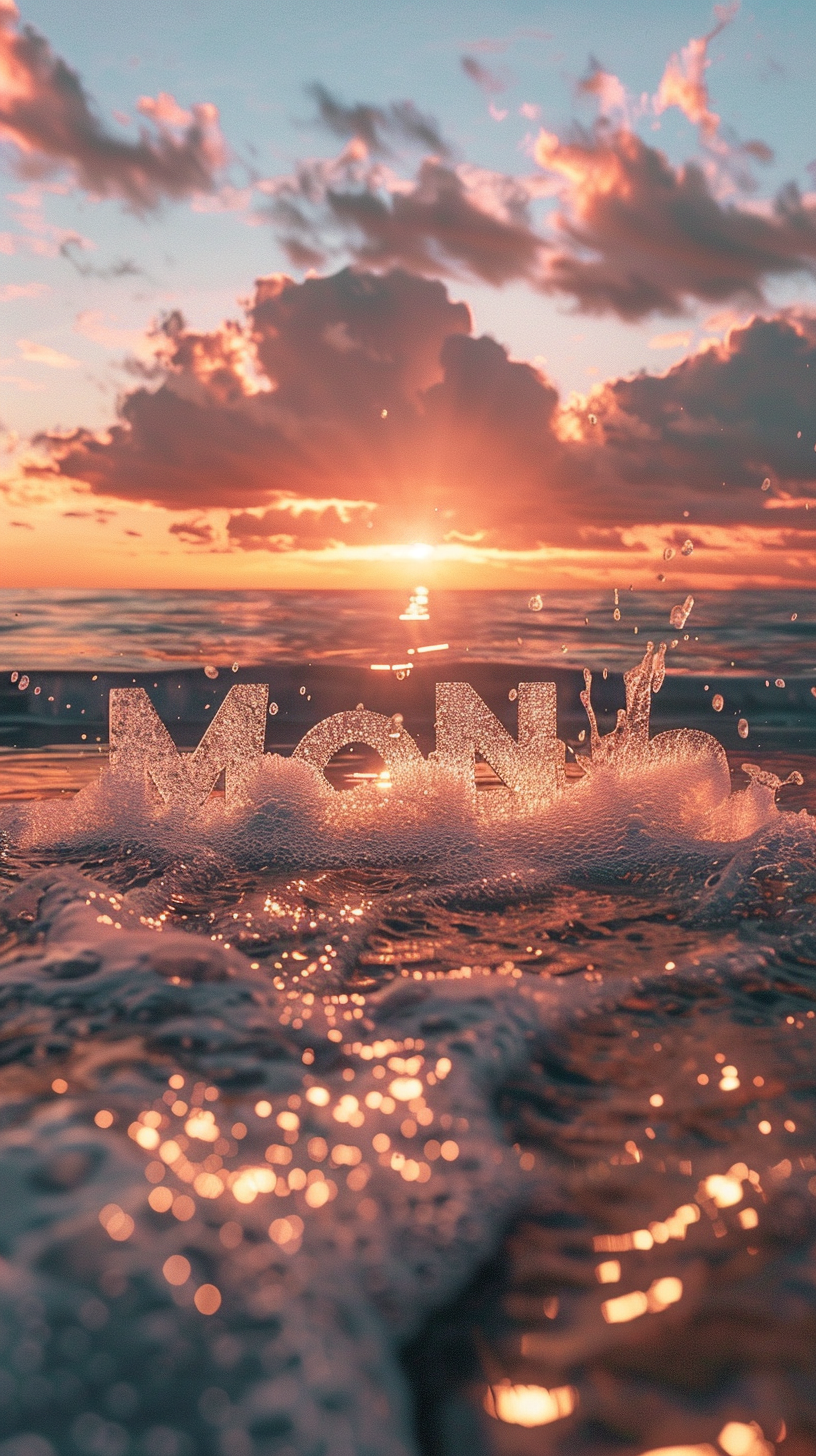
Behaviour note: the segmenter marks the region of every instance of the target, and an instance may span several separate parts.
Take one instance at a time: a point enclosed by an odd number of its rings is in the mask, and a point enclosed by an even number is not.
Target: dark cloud
[[[639,511],[650,496],[658,518],[683,507],[692,508],[695,520],[714,524],[782,522],[781,511],[791,509],[791,502],[816,499],[816,317],[804,313],[759,319],[731,331],[724,344],[704,348],[659,377],[644,374],[604,385],[593,399],[611,475],[622,484],[621,503],[631,519],[630,501],[636,501]],[[593,501],[593,516],[615,514],[618,505],[603,511],[598,497]],[[772,482],[769,491],[761,491],[763,478]]]
[[[211,525],[206,522],[173,522],[168,529],[170,534],[174,535],[187,544],[200,545],[207,545],[213,542],[215,538],[215,534]]]
[[[361,267],[383,269],[400,266],[423,276],[472,277],[496,286],[518,279],[541,282],[543,242],[534,229],[530,214],[530,189],[518,179],[466,166],[454,167],[434,158],[424,159],[414,183],[404,186],[383,170],[347,153],[334,164],[306,164],[295,177],[281,180],[269,209],[295,265],[318,267],[336,250],[351,252]]]
[[[101,266],[93,263],[83,257],[83,243],[79,238],[73,239],[69,238],[60,245],[59,251],[61,256],[66,259],[80,276],[106,280],[119,279],[125,277],[146,277],[146,272],[131,259],[119,259],[108,265]]]
[[[411,460],[402,458],[405,442],[419,417],[423,392],[441,377],[440,352],[448,335],[470,332],[469,309],[448,299],[443,285],[396,272],[384,278],[344,271],[332,278],[309,280],[300,286],[279,277],[259,281],[245,329],[232,323],[206,335],[188,330],[177,313],[164,321],[165,379],[158,389],[137,388],[124,397],[119,423],[105,436],[84,429],[49,443],[59,473],[86,481],[95,493],[156,502],[177,509],[270,507],[276,499],[294,503],[285,508],[290,535],[305,534],[312,518],[299,517],[299,500],[383,501],[399,478],[410,488]]]
[[[590,132],[577,132],[569,143],[542,131],[534,151],[540,165],[562,180],[561,209],[554,223],[558,249],[548,259],[544,288],[571,296],[582,311],[597,314],[612,312],[631,322],[653,313],[681,315],[692,300],[717,303],[739,298],[762,301],[765,281],[805,271],[813,274],[816,263],[816,208],[804,201],[793,184],[782,190],[766,213],[717,200],[701,167],[693,162],[675,169],[663,153],[651,147],[625,126],[614,130],[600,123]]]
[[[153,121],[153,132],[142,129],[138,141],[123,140],[107,130],[97,115],[77,73],[52,51],[47,39],[29,26],[17,28],[18,12],[10,0],[1,0],[0,19],[0,137],[14,148],[17,173],[28,178],[42,177],[68,166],[80,186],[95,196],[117,196],[139,213],[156,208],[161,201],[213,190],[216,173],[225,161],[216,108],[206,102],[185,113],[170,97],[143,98],[139,109]]]
[[[85,482],[92,492],[199,513],[213,507],[228,509],[227,536],[235,548],[274,551],[395,542],[457,542],[515,550],[549,546],[597,553],[654,550],[658,541],[682,541],[691,529],[810,542],[805,504],[816,499],[816,316],[793,314],[754,320],[659,376],[641,375],[600,385],[586,403],[561,405],[552,383],[490,338],[473,338],[468,308],[449,300],[443,285],[395,271],[383,276],[348,271],[299,284],[280,277],[259,280],[245,326],[230,322],[210,333],[195,333],[175,314],[164,322],[164,381],[152,392],[142,385],[124,398],[119,422],[102,436],[85,430],[40,440],[52,454],[52,473]],[[181,540],[206,546],[215,540],[210,524],[198,514],[169,528]]]
[[[676,168],[661,151],[643,142],[626,124],[614,127],[602,119],[591,130],[576,130],[568,142],[542,130],[534,146],[535,159],[548,177],[516,177],[429,157],[409,182],[369,158],[367,146],[354,140],[335,160],[304,163],[295,174],[269,185],[268,211],[294,264],[306,268],[323,267],[331,257],[351,255],[358,266],[379,271],[398,266],[426,277],[473,278],[497,286],[523,280],[537,290],[571,298],[579,311],[636,321],[652,314],[681,317],[693,303],[762,302],[768,281],[816,270],[816,207],[790,184],[765,208],[720,201],[703,167],[693,161]],[[596,68],[583,86],[593,88],[609,112],[626,104],[616,78]],[[536,219],[533,206],[542,195],[555,196],[558,205],[543,222]],[[740,146],[729,160],[742,166],[747,148]]]
[[[449,147],[442,137],[436,120],[422,114],[411,101],[396,102],[382,108],[361,102],[350,106],[341,102],[319,82],[306,89],[317,104],[319,119],[323,126],[343,140],[360,139],[372,153],[390,154],[392,141],[406,142],[424,147],[442,156],[449,155]]]
[[[473,56],[464,54],[461,58],[461,66],[466,75],[483,91],[490,96],[498,94],[505,90],[508,83],[507,73],[498,73],[487,68]]]

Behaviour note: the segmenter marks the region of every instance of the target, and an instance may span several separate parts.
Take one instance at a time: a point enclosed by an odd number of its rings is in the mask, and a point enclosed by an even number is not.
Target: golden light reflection
[[[505,1423],[531,1428],[548,1424],[571,1415],[578,1404],[578,1393],[573,1386],[558,1387],[550,1390],[536,1385],[515,1385],[505,1382],[489,1387],[484,1398],[484,1409],[493,1417]]]
[[[733,1206],[741,1201],[743,1196],[742,1184],[740,1179],[732,1175],[724,1175],[714,1174],[705,1179],[703,1186],[705,1193],[715,1204],[719,1208],[725,1208]]]
[[[110,1238],[116,1242],[123,1242],[129,1239],[134,1230],[135,1226],[133,1218],[116,1204],[108,1204],[103,1207],[98,1216],[100,1222]]]
[[[659,1448],[655,1448],[642,1454],[644,1456],[717,1456],[715,1448],[707,1443],[683,1445]]]
[[[648,1312],[653,1313],[661,1312],[682,1298],[683,1290],[682,1280],[674,1276],[666,1276],[653,1282],[648,1291],[633,1291],[606,1301],[601,1305],[601,1312],[606,1322],[611,1324],[628,1322]]]
[[[719,1444],[728,1456],[771,1456],[773,1445],[765,1440],[761,1428],[755,1423],[746,1423],[733,1421],[727,1423],[720,1432],[717,1438]]]

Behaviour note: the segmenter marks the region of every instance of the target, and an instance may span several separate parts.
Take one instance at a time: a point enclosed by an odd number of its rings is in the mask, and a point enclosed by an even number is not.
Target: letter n
[[[211,794],[221,772],[225,771],[226,805],[243,800],[245,786],[263,756],[268,684],[237,684],[231,687],[194,753],[180,754],[143,688],[112,689],[109,696],[110,770],[116,775],[133,779],[148,775],[166,804],[193,811]]]
[[[565,785],[564,746],[556,737],[556,686],[552,683],[521,683],[518,690],[518,741],[514,740],[469,683],[437,683],[436,694],[436,761],[465,778],[475,793],[475,760],[478,751],[510,790],[529,800],[553,798]]]

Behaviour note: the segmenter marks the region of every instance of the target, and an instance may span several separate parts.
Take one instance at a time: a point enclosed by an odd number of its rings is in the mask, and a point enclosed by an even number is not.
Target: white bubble
[[[277,702],[271,702],[269,705],[269,715],[274,716],[278,713],[279,709]]]
[[[239,662],[233,662],[232,667],[232,672],[236,674],[239,670]]]
[[[531,611],[538,612],[542,610],[543,606],[543,602],[541,597],[539,594],[535,594],[528,600],[528,607]]]

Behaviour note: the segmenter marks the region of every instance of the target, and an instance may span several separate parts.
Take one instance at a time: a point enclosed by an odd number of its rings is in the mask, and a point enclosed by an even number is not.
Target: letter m
[[[246,783],[263,757],[268,684],[239,684],[232,686],[195,751],[183,755],[177,748],[143,688],[111,689],[109,699],[110,772],[124,779],[150,778],[165,803],[191,812],[204,803],[224,770],[227,805],[243,800]]]

